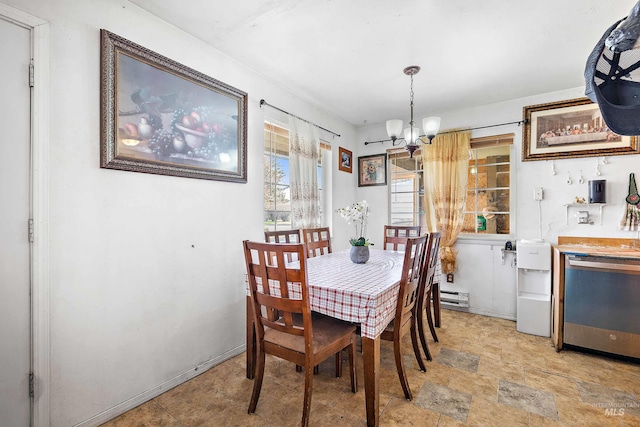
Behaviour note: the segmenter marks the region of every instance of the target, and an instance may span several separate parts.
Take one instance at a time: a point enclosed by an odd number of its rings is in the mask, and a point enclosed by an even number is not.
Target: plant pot
[[[366,263],[369,259],[370,254],[368,246],[351,246],[350,253],[350,258],[352,262],[358,264],[362,264]]]

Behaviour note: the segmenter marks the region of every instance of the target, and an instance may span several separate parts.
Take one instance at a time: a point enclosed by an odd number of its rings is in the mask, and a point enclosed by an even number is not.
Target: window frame
[[[419,175],[418,179],[409,177],[406,180],[413,180],[414,191],[395,191],[396,185],[394,177],[398,172],[396,172],[397,166],[394,161],[400,159],[410,159],[409,153],[402,148],[396,148],[387,150],[387,167],[389,171],[388,202],[388,224],[393,225],[419,225],[426,230],[426,212],[424,208],[424,169],[417,169],[407,170],[402,174],[408,174]],[[395,212],[395,214],[404,215],[410,215],[414,218],[411,224],[404,222],[394,222],[393,198],[399,194],[413,194],[413,210],[404,212]],[[413,162],[416,167],[422,164],[420,150],[413,154]],[[419,183],[416,191],[415,186],[416,180]],[[418,202],[416,206],[416,199]]]
[[[264,157],[266,156],[286,159],[287,163],[289,160],[289,153],[288,148],[289,132],[288,125],[274,119],[265,119],[263,130],[264,139],[263,144],[263,168],[265,167]],[[318,188],[320,201],[321,221],[321,226],[327,226],[327,212],[330,212],[330,200],[326,199],[330,196],[330,184],[331,174],[327,172],[331,169],[331,145],[321,139],[320,142],[320,154],[318,157]],[[269,183],[265,180],[266,174],[263,169],[263,230],[267,231],[266,226],[266,216],[267,212],[278,212],[276,204],[272,210],[265,209],[265,193],[264,188],[268,185],[290,187],[290,182],[282,183],[270,181]],[[274,150],[272,147],[267,152],[267,144],[270,140],[267,139],[267,132],[274,133],[287,141],[285,146],[284,141],[280,141],[280,146],[278,149],[277,144]],[[273,230],[290,230],[292,226],[290,216],[289,219],[289,228],[278,227],[277,218],[273,226]],[[287,178],[290,176],[287,171]],[[290,200],[286,203],[290,204]]]
[[[509,187],[475,187],[476,195],[475,199],[478,200],[477,193],[481,191],[492,191],[509,190],[509,211],[499,211],[503,214],[508,212],[509,218],[509,234],[487,233],[480,233],[476,230],[473,232],[465,232],[461,231],[458,236],[458,240],[512,240],[515,234],[516,205],[515,156],[515,148],[514,141],[515,133],[508,134],[494,135],[476,138],[472,138],[470,144],[470,158],[469,169],[473,166],[471,163],[472,159],[477,159],[476,154],[472,155],[472,150],[488,149],[498,146],[509,146]],[[472,210],[465,206],[464,215],[471,213],[477,216],[480,212],[476,204]],[[480,165],[484,167],[494,165],[507,165],[506,161]],[[473,190],[471,188],[467,188],[467,193]],[[474,166],[478,167],[478,163]]]
[[[477,233],[461,232],[457,239],[466,240],[510,240],[514,238],[515,232],[516,209],[515,150],[514,140],[515,134],[511,133],[484,137],[471,138],[471,150],[478,149],[487,148],[498,145],[509,145],[509,213],[509,234]],[[393,162],[399,158],[409,157],[409,154],[402,148],[394,148],[387,150],[388,165],[389,173],[388,206],[388,218],[389,224],[393,224],[394,216],[392,205],[394,195],[399,193],[394,191],[395,185],[395,180],[394,173],[395,165]],[[412,225],[420,225],[426,228],[426,211],[423,205],[424,201],[424,170],[421,171],[423,187],[414,193],[421,197],[417,209],[414,203],[414,210],[410,213],[414,214],[414,221]],[[413,155],[414,159],[421,159],[421,150],[418,149]],[[491,190],[507,189],[506,187],[492,187]],[[418,164],[419,160],[413,160]],[[465,213],[469,212],[465,207]],[[503,166],[508,163],[502,162]]]

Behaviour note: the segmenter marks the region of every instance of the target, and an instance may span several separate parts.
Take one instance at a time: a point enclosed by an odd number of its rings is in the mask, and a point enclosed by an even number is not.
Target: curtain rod
[[[465,129],[453,130],[440,133],[437,135],[440,135],[458,132],[475,130],[502,126],[514,124],[518,124],[518,126],[528,123],[528,119],[524,119],[517,121],[504,123],[491,125],[476,127]],[[390,138],[385,140],[373,141],[365,141],[364,143],[365,145],[377,143],[382,143],[392,141]],[[426,135],[421,135],[420,138],[425,136]]]
[[[341,135],[327,129],[316,124],[312,122],[295,115],[288,112],[272,105],[268,103],[263,99],[261,99],[260,102],[261,109],[263,105],[266,105],[270,107],[288,115],[296,118],[319,128],[338,137],[341,137]]]

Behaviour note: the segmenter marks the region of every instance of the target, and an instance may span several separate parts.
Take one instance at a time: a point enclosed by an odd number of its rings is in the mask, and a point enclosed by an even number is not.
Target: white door
[[[28,239],[28,221],[30,214],[30,99],[29,76],[30,52],[30,30],[0,19],[0,105],[0,426],[29,426],[30,418],[29,377],[31,361],[30,338],[30,245]]]

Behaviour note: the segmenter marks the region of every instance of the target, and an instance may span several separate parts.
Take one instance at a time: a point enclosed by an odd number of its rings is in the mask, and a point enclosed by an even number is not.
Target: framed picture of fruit
[[[247,183],[247,97],[246,93],[167,58],[103,29],[101,33],[101,167],[107,168],[184,177]]]

